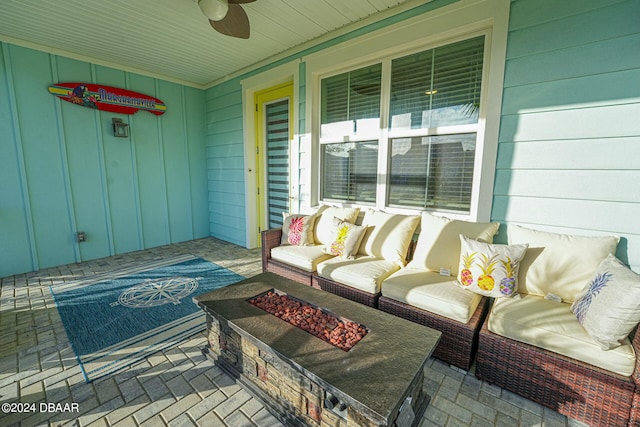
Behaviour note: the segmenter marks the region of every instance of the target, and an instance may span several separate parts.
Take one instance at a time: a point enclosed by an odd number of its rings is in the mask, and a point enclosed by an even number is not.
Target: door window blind
[[[283,223],[283,212],[289,212],[289,103],[288,98],[265,106],[266,137],[267,191],[268,218],[269,228],[281,227]]]

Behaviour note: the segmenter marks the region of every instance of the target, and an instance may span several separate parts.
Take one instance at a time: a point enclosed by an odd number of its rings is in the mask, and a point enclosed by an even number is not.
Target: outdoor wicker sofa
[[[261,235],[263,271],[269,271],[297,281],[388,312],[438,330],[443,333],[440,343],[434,353],[435,357],[466,370],[470,368],[475,356],[479,331],[489,306],[489,298],[476,295],[468,297],[467,292],[452,285],[455,277],[435,275],[437,284],[426,278],[435,274],[428,269],[435,266],[449,268],[455,275],[460,249],[458,234],[463,233],[475,238],[491,240],[498,228],[498,224],[480,224],[450,220],[425,214],[420,219],[427,224],[431,232],[420,233],[417,243],[413,237],[416,226],[411,218],[404,216],[393,216],[379,212],[373,214],[368,212],[360,222],[369,226],[369,231],[361,246],[361,253],[351,259],[337,257],[324,260],[313,267],[307,263],[304,268],[271,256],[280,249],[283,241],[283,229],[264,230]],[[377,275],[376,288],[370,285],[359,287],[357,276],[361,268],[366,271],[371,255],[383,249],[386,256],[397,261],[400,253],[404,257],[396,267]],[[405,272],[417,273],[410,287],[398,287],[399,292],[386,292],[386,288],[396,288],[393,281]],[[424,289],[439,288],[449,290],[444,297],[450,299],[450,304],[442,304],[441,295],[429,295]],[[457,315],[441,309],[443,305],[454,305],[465,313]],[[392,236],[402,235],[403,244],[396,244],[387,240]],[[340,276],[339,269],[350,268],[352,272]],[[349,285],[336,278],[344,277]],[[408,262],[411,269],[401,268]],[[451,236],[455,237],[452,244],[448,243]],[[384,256],[380,251],[379,258]],[[404,232],[397,231],[404,228]]]
[[[480,331],[476,368],[476,377],[593,426],[640,426],[639,368],[640,336],[637,330],[640,302],[640,277],[628,269],[612,255],[616,250],[618,238],[613,236],[588,237],[563,235],[515,227],[509,227],[509,243],[528,242],[529,248],[520,265],[518,295],[514,298],[496,299]]]
[[[476,376],[480,379],[505,389],[592,426],[640,426],[640,364],[637,360],[633,376],[622,376],[560,354],[504,337],[489,331],[486,321],[480,332],[479,345],[477,356]],[[636,354],[640,354],[640,335],[637,331],[633,336],[632,344]]]
[[[369,293],[337,282],[330,279],[319,277],[316,271],[308,271],[271,257],[271,250],[281,245],[282,231],[281,227],[262,231],[261,236],[262,268],[263,272],[271,272],[309,286],[329,292],[371,307],[377,307],[380,293]]]
[[[508,245],[491,245],[498,224],[481,224],[450,220],[423,213],[418,241],[412,240],[407,248],[407,264],[384,277],[378,292],[367,292],[318,273],[315,268],[302,269],[272,258],[272,250],[282,244],[282,229],[267,230],[262,233],[262,255],[263,269],[380,309],[441,331],[443,335],[433,356],[467,371],[475,359],[475,373],[478,378],[506,389],[592,426],[640,426],[640,333],[637,325],[640,320],[640,277],[614,257],[619,239],[614,236],[574,236],[551,233],[514,226],[508,226]],[[475,245],[485,245],[484,249],[508,254],[518,259],[519,269],[505,266],[501,280],[493,271],[496,263],[487,257],[478,261],[479,252],[474,254],[481,269],[494,275],[495,290],[474,296],[459,284],[466,279],[462,270],[468,243],[463,235],[476,240]],[[328,265],[351,262],[343,259],[330,261]],[[615,286],[605,287],[605,280],[614,280]],[[476,270],[474,287],[482,280]],[[322,270],[325,259],[316,265]]]

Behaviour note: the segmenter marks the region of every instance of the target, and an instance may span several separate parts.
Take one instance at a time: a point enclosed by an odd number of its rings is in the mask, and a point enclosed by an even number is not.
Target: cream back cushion
[[[550,293],[559,296],[564,302],[571,303],[590,280],[601,262],[610,254],[615,253],[619,240],[618,236],[579,236],[553,233],[512,225],[507,230],[509,244],[519,244],[528,243],[529,247],[520,264],[518,286],[521,293],[544,296]]]
[[[364,237],[360,246],[360,254],[378,257],[398,264],[404,266],[407,253],[411,240],[420,221],[420,216],[416,215],[402,215],[386,213],[381,211],[369,210],[365,213],[362,224],[367,227]]]
[[[413,268],[424,268],[434,271],[438,271],[442,268],[449,270],[452,276],[457,276],[461,250],[460,235],[488,243],[493,243],[493,237],[498,231],[499,223],[479,223],[456,220],[440,217],[423,212],[421,220],[421,229],[413,259],[408,265]]]
[[[328,245],[332,244],[334,224],[334,218],[355,224],[360,210],[359,208],[322,207],[321,207],[315,215],[319,215],[316,220],[314,230],[314,236],[316,243],[321,244]]]

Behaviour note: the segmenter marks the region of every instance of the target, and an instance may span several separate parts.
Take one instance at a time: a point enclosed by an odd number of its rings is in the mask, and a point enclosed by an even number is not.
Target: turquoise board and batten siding
[[[636,271],[640,269],[640,1],[566,0],[518,0],[512,2],[508,43],[500,137],[492,216],[494,220],[557,232],[590,235],[614,234],[622,236],[617,255]]]
[[[207,154],[209,205],[209,224],[211,236],[244,246],[246,245],[246,218],[243,125],[242,91],[239,79],[234,79],[207,90],[206,114],[207,130],[206,134]]]
[[[205,125],[205,91],[3,43],[0,48],[0,164],[0,277],[208,236]],[[90,82],[126,88],[157,97],[167,103],[168,111],[161,117],[143,111],[130,115],[102,112],[64,102],[48,93],[47,86],[60,81]],[[130,138],[114,138],[110,120],[116,116],[130,124]],[[76,231],[86,231],[88,241],[78,244],[75,240]]]

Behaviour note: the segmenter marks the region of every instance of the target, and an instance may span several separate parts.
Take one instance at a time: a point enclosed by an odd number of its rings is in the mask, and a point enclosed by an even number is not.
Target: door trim
[[[254,101],[255,93],[263,90],[289,82],[293,82],[293,89],[292,112],[293,120],[291,125],[293,136],[293,142],[290,148],[290,170],[294,171],[298,169],[299,147],[299,125],[298,121],[299,113],[299,62],[291,62],[250,77],[241,81],[243,96],[243,121],[245,194],[245,222],[246,226],[245,239],[247,248],[254,248],[259,246],[259,240],[257,231],[258,221],[256,205],[257,195],[257,178],[255,172],[256,168],[255,141],[255,106]],[[293,172],[289,179],[292,190],[290,194],[299,200],[299,184],[297,174]],[[290,209],[294,210],[298,207],[292,205]]]
[[[254,93],[255,114],[256,122],[255,134],[256,156],[256,175],[258,191],[256,198],[256,207],[258,214],[258,224],[260,231],[269,228],[270,207],[269,182],[268,160],[269,152],[266,130],[266,120],[267,106],[279,103],[286,100],[288,105],[287,118],[288,135],[287,154],[289,158],[287,162],[287,184],[289,188],[287,192],[289,209],[291,211],[293,196],[290,180],[292,175],[290,157],[293,138],[293,81],[279,85]]]

